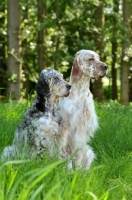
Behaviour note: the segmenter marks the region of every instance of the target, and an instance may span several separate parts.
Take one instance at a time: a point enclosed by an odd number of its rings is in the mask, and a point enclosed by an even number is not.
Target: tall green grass
[[[132,200],[132,106],[127,106],[129,107],[122,106],[116,102],[106,102],[100,104],[96,103],[96,108],[99,119],[100,129],[96,132],[95,136],[91,141],[91,145],[93,148],[96,155],[96,158],[91,167],[88,171],[84,171],[80,170],[76,171],[72,170],[67,171],[67,162],[62,160],[58,162],[55,157],[50,158],[45,156],[43,159],[22,160],[9,161],[5,163],[0,162],[0,200],[74,200]],[[11,144],[14,136],[14,132],[17,125],[20,121],[24,112],[28,109],[30,103],[4,102],[0,102],[0,151],[1,153],[4,147]]]

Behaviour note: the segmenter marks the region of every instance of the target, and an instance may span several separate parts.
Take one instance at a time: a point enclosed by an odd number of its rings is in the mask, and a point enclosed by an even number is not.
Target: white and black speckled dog
[[[47,151],[49,155],[53,155],[55,153],[57,144],[56,138],[58,137],[61,118],[58,108],[58,101],[59,97],[68,96],[70,91],[71,85],[67,83],[67,82],[63,80],[63,76],[57,71],[53,69],[46,69],[41,72],[40,77],[36,86],[36,90],[37,94],[35,99],[31,106],[24,115],[22,120],[15,131],[15,135],[13,143],[11,146],[5,147],[2,156],[2,160],[6,160],[25,157],[30,158]]]

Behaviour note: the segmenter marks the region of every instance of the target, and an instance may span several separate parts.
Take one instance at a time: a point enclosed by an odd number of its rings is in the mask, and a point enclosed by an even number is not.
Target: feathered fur
[[[5,148],[2,155],[2,160],[21,158],[25,157],[30,158],[42,153],[46,152],[50,155],[56,153],[58,142],[57,140],[59,136],[59,128],[61,121],[61,117],[58,108],[58,98],[61,97],[68,96],[71,86],[70,84],[63,80],[63,76],[58,71],[51,69],[46,69],[41,72],[40,77],[36,86],[36,97],[34,101],[31,106],[24,115],[22,121],[18,126],[15,132],[15,136],[12,145]]]
[[[68,158],[72,157],[72,163],[68,166],[73,167],[79,167],[83,169],[88,169],[95,157],[95,155],[92,149],[88,144],[90,137],[93,137],[94,133],[98,128],[98,118],[96,114],[94,105],[93,96],[90,90],[90,78],[92,80],[104,77],[106,74],[107,69],[107,65],[100,61],[98,54],[92,51],[88,50],[80,50],[76,55],[74,60],[70,78],[70,83],[72,86],[70,95],[66,98],[61,98],[59,106],[61,111],[62,120],[66,123],[66,129],[62,131],[65,132],[65,139],[63,143],[63,149],[65,149],[65,154]]]

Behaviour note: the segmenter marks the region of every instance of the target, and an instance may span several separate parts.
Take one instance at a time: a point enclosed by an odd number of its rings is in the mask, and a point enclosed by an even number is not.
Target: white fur
[[[96,114],[94,105],[93,96],[89,90],[90,82],[90,78],[98,79],[100,75],[103,76],[106,74],[106,69],[104,69],[105,63],[103,63],[99,60],[99,56],[95,52],[87,50],[82,50],[77,53],[74,62],[70,78],[70,83],[72,86],[70,95],[66,98],[61,98],[59,104],[62,120],[68,125],[62,130],[65,135],[65,140],[62,147],[67,153],[67,158],[72,157],[72,166],[77,167],[84,169],[88,169],[93,161],[95,157],[95,155],[91,147],[87,144],[94,133],[98,128],[98,118]],[[74,71],[76,68],[79,72],[74,77]],[[94,60],[88,60],[92,58]],[[70,165],[72,168],[71,164]]]

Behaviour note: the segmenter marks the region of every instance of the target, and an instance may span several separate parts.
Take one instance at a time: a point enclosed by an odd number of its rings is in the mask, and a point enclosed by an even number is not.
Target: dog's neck
[[[45,104],[46,108],[49,108],[47,109],[53,110],[57,107],[57,103],[59,98],[54,96],[55,95],[50,95],[49,97],[45,98],[46,100]]]
[[[57,106],[58,97],[55,97],[51,95],[48,97],[42,96],[44,95],[39,94],[38,96],[37,94],[37,99],[36,106],[39,111],[44,112],[49,112],[49,110],[52,114],[52,110],[54,113],[54,110],[58,109],[56,108]]]
[[[82,74],[81,77],[73,77],[71,74],[70,79],[70,81],[69,81],[72,86],[71,91],[72,94],[77,94],[75,95],[79,94],[78,95],[86,93],[89,89],[90,87],[90,77],[86,76],[88,75]]]
[[[58,99],[60,98],[53,96],[55,95],[50,95],[47,99],[46,97],[45,108],[46,113],[48,113],[49,114],[50,112],[50,117],[51,115],[52,119],[58,123],[60,123],[61,117],[60,119],[60,115],[57,104],[58,103]]]

